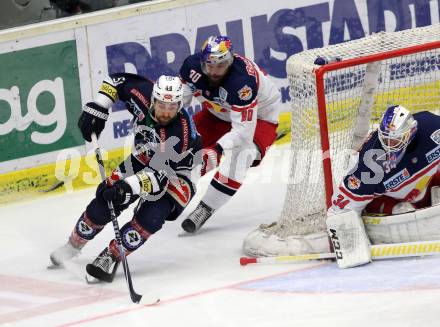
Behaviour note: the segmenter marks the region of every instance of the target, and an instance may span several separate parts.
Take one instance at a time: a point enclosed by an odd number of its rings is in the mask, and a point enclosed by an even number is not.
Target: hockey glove
[[[125,205],[129,203],[133,196],[133,192],[131,186],[128,184],[123,180],[118,180],[114,185],[107,188],[103,191],[102,195],[104,199],[108,201],[112,201],[115,206],[120,206]]]
[[[105,126],[105,123],[108,118],[108,110],[93,102],[89,102],[84,106],[78,122],[78,126],[81,131],[83,137],[86,141],[91,142],[91,136],[94,132],[98,138]]]
[[[202,159],[202,163],[201,176],[203,176],[208,172],[215,168],[219,165],[220,161],[223,151],[222,147],[218,144],[217,144],[213,147],[211,147],[203,149]]]

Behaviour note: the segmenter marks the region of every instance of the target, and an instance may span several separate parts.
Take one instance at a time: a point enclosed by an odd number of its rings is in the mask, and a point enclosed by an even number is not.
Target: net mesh
[[[325,231],[326,206],[319,119],[315,71],[320,66],[313,64],[317,56],[329,60],[347,60],[433,42],[440,41],[440,25],[390,33],[382,32],[365,38],[323,48],[304,51],[289,58],[287,65],[287,73],[290,85],[291,107],[291,171],[283,209],[278,222],[258,229],[263,236],[264,241],[271,242],[275,240],[281,242],[287,238]],[[427,110],[438,112],[440,104],[440,48],[435,49],[340,69],[326,73],[324,79],[326,112],[328,126],[333,183],[333,187],[338,185],[346,171],[351,152],[361,144],[367,132],[377,124],[386,108],[391,105],[401,104],[413,112]],[[368,113],[358,112],[366,103],[368,107]],[[368,104],[368,91],[372,102]],[[364,122],[364,126],[359,125],[359,121]],[[245,249],[249,240],[245,239]],[[294,249],[285,253],[294,253]],[[264,244],[266,249],[271,245]],[[253,255],[259,255],[254,250]]]

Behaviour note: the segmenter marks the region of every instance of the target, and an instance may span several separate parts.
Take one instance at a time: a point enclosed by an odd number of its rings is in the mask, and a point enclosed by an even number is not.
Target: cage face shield
[[[378,132],[379,139],[383,148],[388,155],[393,154],[397,156],[405,149],[414,137],[417,130],[417,121],[415,121],[412,115],[407,109],[399,105],[388,107],[384,114]]]

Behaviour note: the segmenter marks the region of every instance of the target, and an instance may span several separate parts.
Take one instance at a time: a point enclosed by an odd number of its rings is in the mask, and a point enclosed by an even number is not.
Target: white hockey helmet
[[[405,149],[414,137],[417,130],[417,122],[409,111],[405,107],[398,105],[393,105],[386,110],[382,118],[382,120],[378,130],[378,136],[384,150],[388,153],[398,153]]]
[[[153,87],[152,96],[152,109],[154,109],[154,102],[157,100],[167,103],[179,103],[178,110],[179,112],[183,106],[183,86],[181,81],[179,77],[163,75],[161,75],[157,80]]]

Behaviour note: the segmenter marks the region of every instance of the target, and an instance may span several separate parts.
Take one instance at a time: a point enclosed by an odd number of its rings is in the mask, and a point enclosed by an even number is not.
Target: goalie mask
[[[233,62],[232,43],[229,37],[225,36],[212,36],[207,39],[202,47],[201,56],[202,54],[201,66],[203,73],[208,74],[206,67],[206,64],[210,64],[214,65],[221,64],[225,63],[228,68]]]
[[[417,130],[417,121],[415,121],[412,115],[407,109],[399,105],[388,107],[382,118],[382,121],[378,130],[378,136],[382,146],[388,157],[392,156],[397,157],[403,152],[414,137]]]
[[[150,109],[151,116],[161,124],[166,125],[172,118],[173,120],[183,106],[183,86],[181,81],[178,77],[162,75],[158,79],[154,85],[152,93],[152,103]]]

